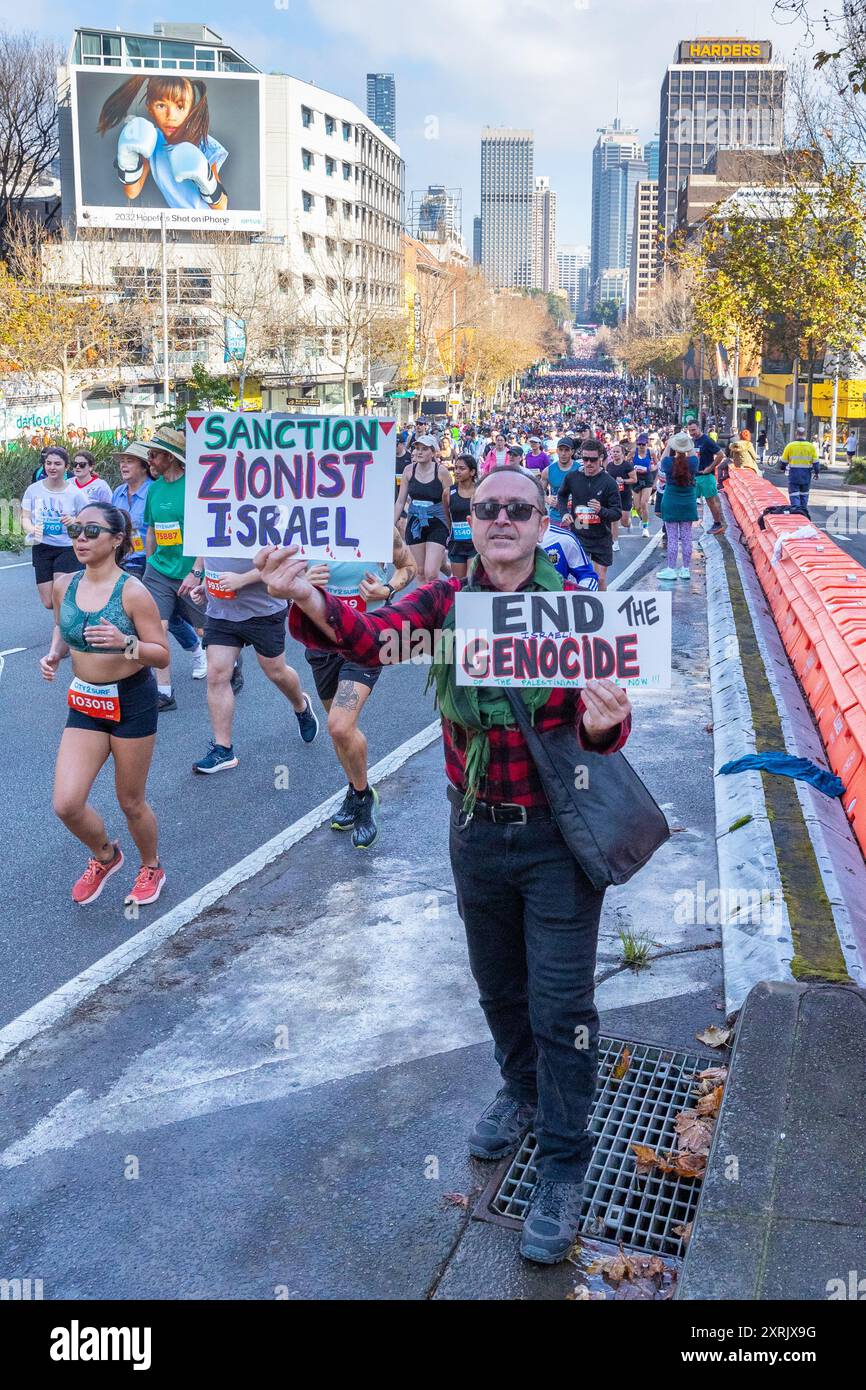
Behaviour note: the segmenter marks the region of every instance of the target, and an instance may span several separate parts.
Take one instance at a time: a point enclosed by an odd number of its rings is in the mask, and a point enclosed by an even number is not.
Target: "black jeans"
[[[523,825],[498,825],[451,810],[450,851],[459,911],[466,931],[470,965],[495,1046],[494,1051],[508,1094],[537,1105],[538,1169],[543,1178],[560,1181],[582,1181],[593,1149],[586,1123],[596,1086],[598,1017],[594,1001],[594,971],[603,892],[595,891],[567,848],[553,819],[533,821]]]

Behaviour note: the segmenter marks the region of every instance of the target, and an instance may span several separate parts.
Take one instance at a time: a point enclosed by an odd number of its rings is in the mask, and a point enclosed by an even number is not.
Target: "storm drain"
[[[677,1147],[674,1120],[679,1112],[695,1105],[694,1073],[724,1061],[721,1057],[665,1049],[656,1045],[603,1037],[599,1038],[598,1087],[588,1126],[596,1141],[588,1172],[580,1233],[592,1239],[621,1242],[625,1247],[678,1257],[685,1253],[681,1235],[675,1231],[693,1218],[702,1186],[699,1181],[669,1174],[637,1175],[631,1143],[646,1144],[664,1154]],[[535,1167],[536,1140],[530,1132],[502,1178],[497,1172],[473,1214],[480,1219],[516,1226],[525,1217],[537,1179]],[[627,1047],[630,1054],[629,1068],[619,1081],[612,1074]]]

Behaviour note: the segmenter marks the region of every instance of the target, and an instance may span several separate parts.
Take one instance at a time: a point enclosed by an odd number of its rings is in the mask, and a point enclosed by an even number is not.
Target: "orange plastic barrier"
[[[803,538],[790,535],[809,523],[801,516],[766,516],[763,531],[757,521],[766,508],[786,503],[788,499],[777,487],[745,470],[731,470],[724,492],[733,510],[793,668],[813,712],[832,769],[845,785],[842,804],[862,851],[866,854],[866,570],[838,547],[825,533]]]

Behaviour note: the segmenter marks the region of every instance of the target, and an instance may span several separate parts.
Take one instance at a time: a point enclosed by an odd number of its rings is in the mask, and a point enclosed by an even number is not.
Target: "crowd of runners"
[[[117,455],[122,483],[113,490],[97,476],[91,454],[50,445],[23,500],[22,515],[41,601],[54,615],[54,629],[41,674],[54,681],[64,657],[71,656],[72,681],[55,777],[54,810],[90,853],[86,869],[71,890],[76,904],[92,903],[124,862],[120,844],[88,802],[93,783],[107,758],[113,758],[118,804],[142,861],[125,901],[144,906],[157,900],[166,878],[157,846],[157,823],[144,795],[160,718],[178,708],[171,662],[172,639],[192,654],[192,677],[206,680],[210,738],[205,753],[191,764],[196,776],[228,772],[238,766],[233,733],[235,699],[244,683],[243,652],[250,646],[264,674],[291,706],[301,744],[310,744],[319,733],[319,715],[301,676],[286,660],[287,602],[272,594],[251,562],[225,559],[216,567],[184,552],[185,435],[167,427],[146,440],[126,442]],[[544,493],[548,524],[540,543],[565,586],[604,591],[614,555],[627,539],[647,539],[655,515],[664,527],[664,580],[687,579],[699,497],[705,497],[715,531],[722,529],[715,474],[726,455],[694,422],[680,432],[670,404],[649,403],[643,387],[592,364],[573,361],[530,379],[505,407],[464,425],[420,417],[397,437],[393,550],[378,562],[310,564],[309,580],[358,611],[374,611],[412,584],[423,586],[446,576],[464,582],[474,559],[473,517],[485,518],[490,504],[474,502],[479,482],[495,470],[515,468],[536,476]],[[359,719],[383,671],[337,653],[307,649],[304,661],[346,781],[345,797],[330,823],[360,849],[371,849],[379,833],[378,795],[367,781],[367,745]]]

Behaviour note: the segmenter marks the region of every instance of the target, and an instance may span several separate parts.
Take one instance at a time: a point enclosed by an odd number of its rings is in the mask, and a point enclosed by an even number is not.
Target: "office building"
[[[534,179],[533,210],[533,287],[548,292],[559,288],[556,260],[556,193],[550,189],[549,177],[539,176]]]
[[[594,288],[595,306],[599,308],[607,304],[614,304],[619,307],[626,307],[628,302],[629,282],[629,267],[605,269],[600,274]]]
[[[791,152],[738,149],[720,149],[713,153],[701,173],[689,175],[679,189],[675,230],[686,233],[706,218],[713,208],[741,188],[752,186],[771,186],[785,183],[789,178]],[[798,151],[797,167],[801,178],[807,169],[816,180],[820,179],[820,157],[816,152]]]
[[[449,189],[439,185],[431,185],[424,191],[413,191],[410,199],[408,223],[410,234],[424,241],[442,240],[448,237],[460,237],[462,233],[462,190],[458,188]]]
[[[593,151],[592,170],[592,207],[590,283],[593,291],[601,271],[605,269],[627,267],[634,188],[637,178],[646,176],[646,167],[643,161],[643,147],[635,129],[624,129],[618,117],[611,125],[601,130]],[[636,165],[624,183],[616,171],[626,164]]]
[[[473,220],[472,264],[475,266],[481,266],[482,248],[482,220],[480,215],[476,215]]]
[[[715,150],[728,148],[778,150],[782,146],[786,67],[772,60],[772,44],[767,41],[701,38],[680,42],[661,88],[659,178],[659,219],[667,239],[675,228],[680,188],[690,175],[702,173]]]
[[[556,256],[559,287],[567,293],[569,305],[573,315],[579,320],[585,318],[589,311],[589,279],[591,254],[589,246],[571,245],[564,245],[557,248]]]
[[[658,264],[658,182],[655,178],[638,181],[635,190],[635,201],[631,252],[628,307],[630,315],[640,314],[648,305],[652,289],[656,281]]]
[[[391,140],[396,142],[396,92],[394,75],[386,73],[367,73],[367,115]]]
[[[647,164],[648,174],[648,178],[652,180],[658,180],[659,172],[660,140],[656,137],[644,145],[644,159]]]
[[[145,415],[161,398],[162,363],[160,222],[168,228],[169,376],[180,381],[198,363],[219,374],[228,372],[225,318],[245,320],[247,399],[262,408],[283,408],[287,400],[308,396],[312,409],[342,403],[342,359],[346,340],[345,291],[396,315],[403,308],[403,164],[398,147],[350,99],[294,77],[260,72],[209,28],[165,23],[150,36],[116,30],[76,30],[65,65],[59,71],[58,110],[62,220],[68,239],[55,247],[50,273],[67,282],[99,284],[141,308],[140,345],[122,377],[134,386],[136,408]],[[211,135],[230,151],[222,175],[226,201],[223,209],[178,199],[172,187],[150,181],[139,201],[128,198],[113,165],[121,125],[102,138],[95,131],[100,104],[136,70],[147,76],[189,77],[206,85]],[[366,365],[353,358],[349,373],[359,399]],[[132,96],[132,110],[140,109],[147,89]]]
[[[485,275],[494,288],[531,288],[533,283],[534,136],[532,131],[485,127],[481,134],[481,208],[482,230],[481,265]]]

